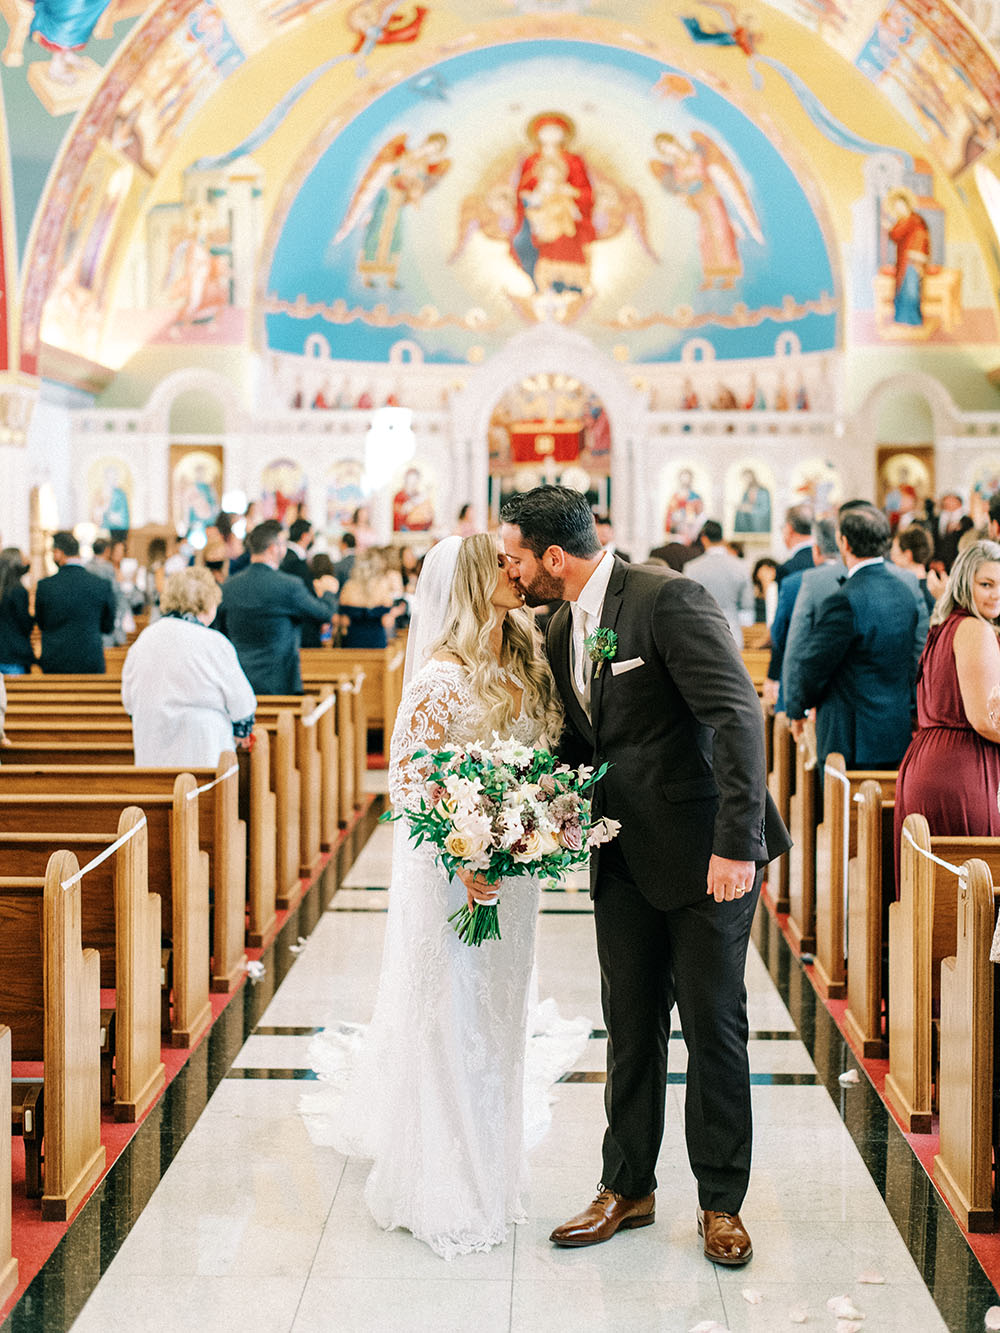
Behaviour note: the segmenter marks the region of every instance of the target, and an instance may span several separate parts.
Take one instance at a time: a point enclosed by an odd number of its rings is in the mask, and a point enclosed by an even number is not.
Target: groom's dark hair
[[[567,487],[551,485],[538,487],[513,496],[503,504],[500,515],[501,522],[515,525],[520,529],[522,542],[538,558],[551,546],[558,546],[571,556],[586,558],[599,554],[601,549],[591,508],[585,496]]]

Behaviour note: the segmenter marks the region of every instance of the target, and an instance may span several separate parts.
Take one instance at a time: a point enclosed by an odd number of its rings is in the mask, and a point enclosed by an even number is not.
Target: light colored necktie
[[[585,707],[589,707],[589,686],[591,674],[591,664],[585,648],[585,641],[590,629],[591,616],[578,605],[574,603],[573,612],[573,657],[573,674],[575,688]]]

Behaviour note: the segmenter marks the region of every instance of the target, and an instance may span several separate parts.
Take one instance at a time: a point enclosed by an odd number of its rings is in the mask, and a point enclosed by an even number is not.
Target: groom
[[[563,599],[546,630],[546,652],[566,710],[565,757],[574,763],[611,764],[595,792],[594,813],[620,819],[621,834],[591,857],[591,882],[608,1047],[602,1184],[593,1203],[550,1235],[558,1246],[586,1246],[655,1220],[655,1167],[663,1131],[671,1010],[676,1003],[688,1053],[685,1129],[689,1159],[699,1187],[698,1227],[708,1259],[736,1267],[750,1260],[753,1245],[738,1215],[748,1185],[752,1138],[744,966],[764,865],[790,847],[790,839],[767,793],[760,704],[722,612],[702,586],[671,571],[652,571],[602,553],[586,497],[563,487],[546,485],[511,498],[500,513],[509,573],[530,606]]]

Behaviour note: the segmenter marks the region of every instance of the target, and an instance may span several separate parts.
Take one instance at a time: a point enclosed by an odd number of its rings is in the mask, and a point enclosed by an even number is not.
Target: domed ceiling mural
[[[551,322],[576,329],[621,362],[670,362],[697,353],[737,359],[870,346],[996,345],[1000,256],[989,217],[1000,120],[1000,75],[992,52],[954,6],[929,0],[788,0],[739,7],[696,0],[637,0],[627,8],[600,0],[431,0],[425,5],[309,0],[0,0],[3,80],[16,197],[0,193],[0,232],[9,260],[21,258],[16,367],[98,389],[147,345],[239,348],[295,358],[320,347],[335,358],[382,361],[403,341],[429,361],[478,363],[522,329]]]

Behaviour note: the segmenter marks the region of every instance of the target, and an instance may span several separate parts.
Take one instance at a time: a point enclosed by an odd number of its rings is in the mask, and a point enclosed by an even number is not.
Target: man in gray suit
[[[705,552],[685,564],[683,574],[701,584],[715,599],[726,618],[738,646],[743,647],[743,627],[753,622],[754,600],[752,585],[746,566],[728,549],[723,540],[723,529],[718,521],[709,518],[703,525],[699,534]]]

